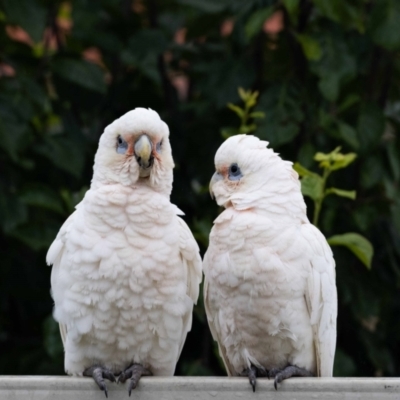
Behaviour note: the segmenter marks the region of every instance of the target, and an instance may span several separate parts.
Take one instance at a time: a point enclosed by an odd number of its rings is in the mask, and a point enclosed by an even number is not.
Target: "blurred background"
[[[57,325],[52,318],[52,302],[49,292],[50,268],[45,265],[45,253],[59,229],[89,187],[94,156],[100,134],[109,123],[134,107],[151,107],[169,124],[176,168],[172,201],[187,214],[185,218],[204,252],[212,222],[220,211],[208,195],[208,182],[214,170],[213,155],[226,136],[245,130],[265,139],[285,159],[298,162],[312,172],[322,173],[314,159],[315,152],[328,153],[340,145],[343,153],[357,153],[356,161],[330,175],[328,185],[356,193],[325,197],[318,224],[327,237],[352,232],[365,236],[374,246],[372,264],[344,246],[334,246],[339,297],[338,344],[335,362],[335,376],[400,376],[400,4],[399,0],[102,0],[96,1],[0,0],[0,374],[63,374],[63,353]],[[201,298],[195,310],[194,322],[176,372],[180,375],[221,375],[225,374],[208,329]],[[238,88],[260,92],[251,100],[240,98]],[[314,211],[314,200],[307,198],[310,220]]]

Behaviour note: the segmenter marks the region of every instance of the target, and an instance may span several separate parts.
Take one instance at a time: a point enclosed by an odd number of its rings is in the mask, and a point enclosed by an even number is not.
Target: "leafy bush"
[[[44,262],[46,250],[63,222],[89,186],[98,138],[106,125],[130,109],[140,106],[154,108],[169,125],[176,167],[172,201],[182,208],[204,252],[212,221],[219,211],[206,192],[213,171],[213,157],[222,140],[221,128],[238,126],[239,120],[225,105],[239,103],[237,87],[259,91],[258,103],[241,123],[255,134],[266,140],[286,159],[296,161],[314,173],[314,155],[342,146],[343,153],[356,152],[358,157],[347,168],[334,171],[328,184],[345,191],[357,190],[357,199],[326,196],[318,221],[327,237],[355,231],[372,241],[375,251],[370,271],[343,246],[334,246],[339,294],[338,345],[334,374],[360,376],[399,376],[400,298],[400,147],[399,142],[400,112],[400,6],[397,0],[326,1],[322,0],[101,0],[97,1],[1,0],[0,7],[0,242],[2,250],[0,292],[0,374],[62,374],[62,353],[56,325],[51,318],[52,302],[49,293],[49,269]],[[209,333],[201,300],[196,308],[194,323],[177,370],[177,374],[224,374]],[[312,199],[307,198],[309,210],[313,211]]]

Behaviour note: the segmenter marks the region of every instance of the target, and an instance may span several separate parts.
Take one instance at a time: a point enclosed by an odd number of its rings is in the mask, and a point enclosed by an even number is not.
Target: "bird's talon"
[[[242,375],[247,376],[252,387],[253,393],[255,392],[256,388],[257,370],[257,368],[252,365],[251,367],[247,369],[242,372]]]
[[[303,368],[298,367],[294,365],[288,365],[287,367],[281,370],[277,369],[272,369],[269,374],[270,375],[275,374],[274,385],[274,386],[277,391],[277,385],[283,381],[284,380],[290,378],[294,376],[305,377],[312,377],[313,375],[311,372]]]
[[[152,375],[152,373],[141,365],[139,364],[133,364],[130,366],[122,372],[121,373],[118,379],[118,382],[124,383],[127,379],[131,378],[128,386],[128,390],[129,396],[131,396],[131,392],[136,388],[139,381],[142,376],[145,376]]]
[[[88,368],[84,371],[83,370],[83,375],[88,377],[92,377],[100,389],[100,390],[104,391],[106,397],[108,398],[108,394],[107,387],[103,379],[107,379],[111,381],[111,382],[115,382],[115,376],[109,369],[96,365],[93,366]]]

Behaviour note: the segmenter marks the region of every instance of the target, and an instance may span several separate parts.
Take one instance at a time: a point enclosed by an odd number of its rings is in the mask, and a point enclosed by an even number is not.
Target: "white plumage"
[[[54,316],[59,323],[65,350],[65,369],[68,374],[81,375],[89,366],[100,365],[118,375],[133,363],[141,364],[155,375],[173,375],[178,358],[191,325],[193,304],[197,301],[201,276],[201,261],[197,244],[185,222],[176,215],[183,214],[170,201],[173,163],[167,126],[153,110],[137,108],[118,119],[108,126],[101,137],[95,160],[93,180],[90,188],[74,213],[65,222],[47,254],[47,263],[53,265],[51,280],[52,295],[55,303]],[[148,157],[148,166],[140,156],[138,150]]]
[[[252,366],[269,371],[281,370],[290,364],[303,368],[317,376],[332,376],[336,339],[337,296],[335,281],[335,264],[331,250],[321,232],[308,221],[297,173],[292,168],[292,163],[283,160],[272,150],[266,147],[268,143],[253,136],[237,135],[226,140],[217,151],[215,158],[216,172],[209,186],[219,205],[226,207],[214,222],[210,237],[209,247],[205,255],[203,265],[205,276],[204,298],[208,320],[214,339],[218,342],[221,355],[229,375],[239,375]]]

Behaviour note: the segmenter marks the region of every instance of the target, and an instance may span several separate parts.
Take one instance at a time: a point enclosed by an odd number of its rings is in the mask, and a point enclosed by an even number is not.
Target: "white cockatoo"
[[[170,202],[174,166],[169,139],[169,129],[156,112],[150,109],[136,108],[108,125],[100,139],[94,165],[91,186],[74,212],[66,221],[48,251],[47,263],[53,265],[51,277],[51,291],[55,302],[54,317],[59,323],[65,351],[65,370],[69,375],[92,376],[107,397],[106,379],[123,382],[130,378],[129,395],[143,375],[172,376],[188,332],[191,328],[193,304],[197,302],[202,271],[198,246],[185,222],[178,215],[182,214],[178,208]]]
[[[301,193],[298,175],[292,168],[292,163],[281,159],[277,153],[267,147],[268,143],[250,135],[237,135],[226,140],[217,151],[215,158],[216,171],[210,183],[210,192],[225,209],[216,219],[210,235],[209,247],[204,257],[203,267],[205,275],[204,295],[206,312],[213,337],[218,343],[220,352],[229,375],[248,376],[254,392],[257,376],[275,377],[274,385],[292,376],[332,376],[336,339],[337,295],[335,280],[335,264],[331,250],[325,238],[317,228],[310,223],[306,215],[306,206]]]

